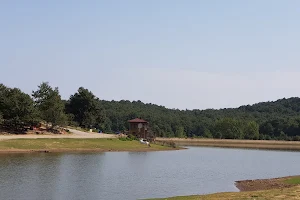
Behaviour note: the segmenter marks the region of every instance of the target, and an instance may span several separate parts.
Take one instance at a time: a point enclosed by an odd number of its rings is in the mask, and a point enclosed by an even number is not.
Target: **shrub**
[[[170,147],[175,148],[176,148],[176,143],[172,141],[170,141],[169,144]]]
[[[177,147],[175,142],[173,141],[164,141],[162,142],[157,142],[159,143],[155,142],[158,144],[163,145],[161,146],[166,146],[170,147],[175,148]]]
[[[271,136],[267,135],[265,136],[265,140],[272,140]]]
[[[137,140],[137,138],[133,135],[129,135],[127,136],[123,136],[119,137],[119,140],[124,141],[128,141]]]
[[[135,136],[131,134],[127,136],[128,139],[133,140],[137,140],[139,139]]]
[[[92,132],[98,133],[100,131],[97,129],[93,129]]]
[[[293,139],[292,137],[293,141],[300,141],[300,136],[296,135],[298,136],[294,136]]]
[[[119,137],[119,140],[124,141],[128,141],[127,137]]]

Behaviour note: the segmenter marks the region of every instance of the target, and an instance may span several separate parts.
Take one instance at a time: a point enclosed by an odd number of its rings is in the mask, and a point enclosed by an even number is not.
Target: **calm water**
[[[267,178],[300,174],[300,153],[294,152],[230,149],[192,147],[187,150],[162,152],[146,152],[142,153],[122,152],[71,154],[67,153],[55,154],[20,154],[0,155],[0,199],[7,200],[11,199],[38,200],[54,199],[63,200],[81,200],[86,199],[95,200],[99,199],[108,200],[134,199],[199,194],[227,191],[238,191],[234,185],[234,181],[246,179]]]

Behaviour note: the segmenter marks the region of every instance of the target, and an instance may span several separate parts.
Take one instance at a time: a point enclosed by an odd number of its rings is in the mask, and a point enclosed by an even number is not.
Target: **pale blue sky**
[[[58,86],[63,97],[67,98],[81,86],[88,88],[101,99],[110,100],[136,100],[163,105],[170,108],[193,109],[232,107],[286,97],[299,96],[300,90],[300,0],[294,0],[147,0],[86,0],[53,0],[49,1],[31,0],[1,0],[0,8],[0,82],[12,87],[18,87],[29,94],[41,81],[49,81],[52,86]]]

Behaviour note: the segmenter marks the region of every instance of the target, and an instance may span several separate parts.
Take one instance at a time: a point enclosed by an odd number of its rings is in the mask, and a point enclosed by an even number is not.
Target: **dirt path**
[[[95,133],[91,133],[79,131],[78,130],[68,129],[73,133],[69,134],[54,134],[36,135],[31,134],[23,135],[15,135],[11,134],[7,135],[0,135],[0,140],[19,139],[30,139],[47,138],[78,138],[76,139],[85,138],[115,138],[118,136],[114,134]]]
[[[95,133],[81,131],[74,129],[69,129],[71,128],[67,129],[73,133],[73,134],[78,135],[85,136],[93,134],[97,134]]]

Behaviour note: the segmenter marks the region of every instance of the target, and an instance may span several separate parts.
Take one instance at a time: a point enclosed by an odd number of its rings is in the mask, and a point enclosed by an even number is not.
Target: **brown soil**
[[[289,177],[285,177],[269,179],[265,179],[249,180],[236,181],[236,187],[241,191],[254,191],[263,190],[278,189],[289,188],[295,186],[284,182],[286,180],[293,177],[300,177],[298,176],[291,176]]]

